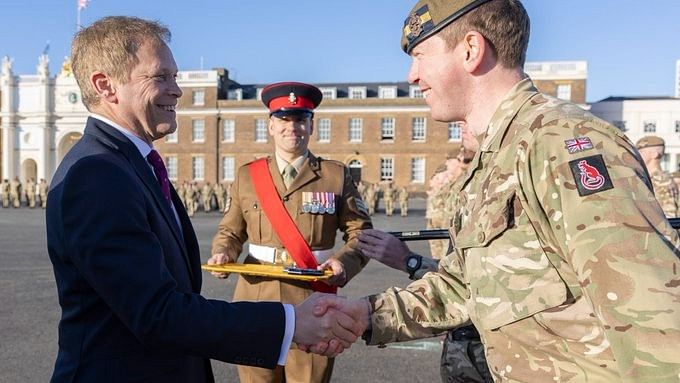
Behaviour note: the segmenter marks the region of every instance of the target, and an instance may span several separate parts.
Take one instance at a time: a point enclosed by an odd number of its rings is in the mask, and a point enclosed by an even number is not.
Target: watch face
[[[417,259],[414,257],[410,257],[407,262],[407,266],[410,268],[415,268],[417,265]]]

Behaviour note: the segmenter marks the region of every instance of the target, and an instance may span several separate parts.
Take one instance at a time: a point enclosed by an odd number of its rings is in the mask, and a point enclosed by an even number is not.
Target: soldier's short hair
[[[465,14],[442,30],[440,36],[452,50],[463,39],[466,33],[473,30],[482,34],[493,50],[500,64],[506,68],[524,67],[530,34],[530,19],[520,0],[492,0],[481,5]]]
[[[80,88],[83,102],[87,108],[98,105],[100,101],[98,95],[90,82],[90,77],[93,72],[99,71],[120,82],[126,83],[132,70],[139,62],[136,53],[144,43],[161,44],[169,43],[171,36],[169,29],[158,22],[141,19],[136,17],[118,16],[110,16],[98,20],[90,26],[77,32],[72,43],[71,57],[73,73]]]

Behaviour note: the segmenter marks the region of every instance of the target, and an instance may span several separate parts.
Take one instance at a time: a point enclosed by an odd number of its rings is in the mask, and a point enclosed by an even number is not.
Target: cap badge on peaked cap
[[[295,105],[297,102],[297,98],[294,92],[290,92],[288,99],[291,105]]]

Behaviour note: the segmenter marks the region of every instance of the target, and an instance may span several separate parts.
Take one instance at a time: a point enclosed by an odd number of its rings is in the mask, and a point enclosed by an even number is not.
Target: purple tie
[[[160,185],[163,194],[165,198],[172,207],[172,205],[170,194],[170,189],[168,175],[163,161],[160,155],[156,150],[152,150],[147,156],[147,160],[152,166],[157,179]]]

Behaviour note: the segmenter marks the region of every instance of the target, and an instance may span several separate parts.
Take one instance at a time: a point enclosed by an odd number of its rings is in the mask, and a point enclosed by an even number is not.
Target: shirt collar
[[[510,124],[525,103],[527,101],[538,92],[531,79],[527,77],[514,85],[506,95],[493,115],[490,121],[485,135],[480,146],[480,151],[495,152],[499,150],[502,139]]]
[[[111,126],[122,133],[126,137],[133,143],[140,153],[145,160],[148,155],[154,148],[146,142],[140,138],[135,135],[127,129],[116,123],[107,118],[95,113],[91,113],[90,117],[101,121]]]
[[[296,170],[299,173],[303,163],[308,156],[310,151],[306,150],[304,154],[296,158],[296,159],[289,163],[285,160],[281,158],[276,154],[275,155],[276,160],[278,168],[280,173],[283,173],[285,167],[289,164],[293,166]]]

